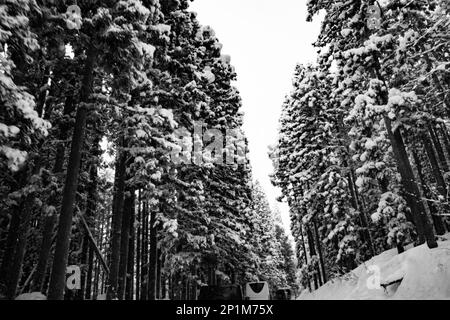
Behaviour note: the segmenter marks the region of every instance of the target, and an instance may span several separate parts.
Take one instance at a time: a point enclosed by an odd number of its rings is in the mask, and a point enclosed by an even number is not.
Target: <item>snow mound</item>
[[[97,300],[107,300],[107,296],[106,293],[104,294],[100,294],[97,296]]]
[[[15,298],[15,300],[47,300],[46,296],[40,292],[34,292],[30,293],[25,293],[20,295]]]
[[[395,249],[384,252],[368,261],[349,273],[337,279],[333,279],[314,292],[310,293],[305,291],[300,295],[299,300],[423,300],[450,300],[450,246],[449,235],[445,235],[439,243],[439,248],[431,249],[424,245],[410,249],[399,255]]]

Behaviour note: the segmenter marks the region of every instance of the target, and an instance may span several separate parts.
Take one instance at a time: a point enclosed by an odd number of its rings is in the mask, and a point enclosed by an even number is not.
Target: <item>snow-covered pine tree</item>
[[[349,1],[327,1],[313,0],[308,2],[308,21],[321,10],[326,14],[316,46],[320,49],[316,67],[297,67],[294,80],[294,92],[286,99],[280,121],[280,140],[271,153],[275,169],[272,181],[282,188],[283,196],[291,207],[292,229],[297,242],[298,258],[304,265],[305,274],[313,270],[315,258],[323,268],[333,256],[344,262],[346,270],[388,246],[396,246],[401,253],[405,244],[418,238],[416,244],[426,242],[430,248],[436,246],[433,228],[439,233],[445,232],[445,224],[439,212],[447,206],[445,176],[448,169],[448,156],[444,150],[448,140],[445,122],[448,100],[443,93],[448,74],[445,62],[447,44],[442,39],[443,30],[448,26],[447,8],[439,1],[420,1],[406,3],[402,1]],[[371,5],[379,6],[382,16],[380,25],[375,29],[370,23],[369,9]],[[313,253],[319,252],[322,239],[325,245],[323,261]],[[431,213],[433,225],[428,220]]]
[[[254,229],[253,236],[253,245],[259,258],[258,276],[260,281],[268,281],[273,290],[280,287],[285,287],[287,284],[287,274],[284,269],[285,265],[285,258],[282,252],[282,244],[277,238],[277,226],[274,214],[271,209],[266,196],[259,182],[255,182],[253,188],[253,202],[254,218],[253,225]]]

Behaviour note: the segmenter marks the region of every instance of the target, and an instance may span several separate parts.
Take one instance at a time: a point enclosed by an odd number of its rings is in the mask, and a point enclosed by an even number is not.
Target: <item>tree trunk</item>
[[[442,219],[438,214],[437,208],[430,200],[432,199],[432,195],[431,191],[426,183],[423,172],[423,169],[418,156],[413,150],[413,155],[415,160],[417,169],[419,173],[419,177],[423,186],[424,194],[428,201],[429,206],[431,215],[436,232],[439,235],[443,235],[445,232],[445,228]],[[424,134],[423,139],[424,145],[429,161],[431,165],[433,174],[437,183],[437,189],[440,194],[444,197],[444,202],[447,202],[447,189],[434,152],[431,142],[428,137]]]
[[[8,232],[5,245],[5,249],[0,270],[0,284],[3,284],[6,288],[9,271],[11,270],[12,261],[17,242],[18,237],[19,233],[19,229],[21,221],[20,216],[21,210],[21,206],[16,206],[13,211],[9,224]]]
[[[323,284],[327,282],[327,278],[324,260],[322,252],[321,240],[320,239],[317,223],[315,218],[313,219],[313,223],[316,239],[316,243],[318,251],[320,264],[322,273],[323,280]]]
[[[167,298],[168,292],[168,280],[166,276],[164,276],[163,279],[161,291],[162,291],[162,299],[166,300],[168,297]]]
[[[142,236],[141,238],[142,231],[141,233],[142,227],[141,206],[141,190],[139,190],[138,193],[138,208],[137,223],[136,244],[136,300],[140,300],[140,294],[141,288],[140,290],[141,280],[141,252]]]
[[[76,299],[79,300],[83,300],[84,298],[86,284],[86,280],[87,266],[89,258],[88,256],[89,252],[89,240],[87,235],[85,231],[84,234],[81,249],[80,264],[81,262],[81,288],[76,293]]]
[[[101,156],[100,143],[101,138],[99,134],[95,138],[93,144],[92,153],[94,157],[91,164],[90,169],[90,181],[88,186],[87,195],[86,217],[87,221],[87,226],[90,230],[95,228],[95,217],[97,208],[97,204],[98,196],[97,198],[98,180],[98,171],[99,157]],[[83,299],[90,299],[91,293],[92,276],[93,266],[94,251],[93,244],[89,244],[89,235],[87,234],[86,239],[88,243],[87,261],[85,263],[87,264],[86,281],[81,283],[85,283],[84,294]],[[87,229],[86,233],[90,233]]]
[[[89,246],[88,257],[88,263],[87,261],[88,267],[86,277],[86,281],[84,299],[86,300],[90,300],[92,299],[91,295],[92,289],[92,280],[94,265],[94,251],[92,245]]]
[[[157,214],[156,210],[152,210],[150,216],[150,236],[149,269],[149,281],[148,279],[149,286],[148,290],[149,294],[148,299],[151,300],[156,300],[156,290],[157,268],[157,254],[158,256],[157,247],[157,225],[156,214]]]
[[[429,222],[420,194],[414,175],[399,128],[393,132],[391,121],[386,115],[385,122],[389,137],[393,150],[397,164],[398,170],[401,176],[401,180],[405,193],[405,199],[411,211],[416,227],[419,238],[418,244],[422,244],[426,241],[429,248],[436,248],[437,244],[433,230]]]
[[[401,182],[405,193],[405,199],[411,211],[411,215],[419,237],[418,244],[422,244],[426,241],[429,248],[434,248],[438,247],[433,230],[426,214],[425,208],[420,196],[420,192],[414,176],[414,173],[410,162],[408,156],[401,132],[400,127],[393,130],[391,120],[386,114],[384,117],[384,121],[396,162],[401,178]],[[375,67],[373,69],[376,77],[385,84],[385,87],[388,88],[388,86],[380,73],[381,67],[378,57],[374,54]],[[388,91],[385,90],[379,100],[380,104],[387,105],[389,101]]]
[[[50,280],[48,296],[48,300],[62,300],[64,296],[65,280],[69,249],[70,237],[75,197],[77,190],[82,148],[84,141],[86,119],[88,110],[86,104],[89,100],[92,89],[94,76],[94,68],[96,60],[96,50],[92,45],[87,52],[87,57],[81,89],[81,103],[78,108],[74,128],[72,139],[71,149],[64,188],[56,241],[55,254]]]
[[[99,148],[100,138],[96,137],[93,144],[92,153],[94,157],[90,166],[89,173],[89,182],[87,188],[87,200],[85,217],[86,217],[87,228],[85,228],[81,258],[81,263],[83,267],[81,275],[81,289],[78,293],[78,299],[82,300],[85,299],[86,291],[86,286],[91,279],[88,278],[92,276],[92,267],[90,264],[91,256],[93,252],[90,242],[89,232],[94,226],[94,218],[96,209],[97,193],[97,165],[99,153]],[[88,275],[89,267],[91,270],[91,276]]]
[[[122,228],[125,189],[126,169],[126,153],[124,149],[125,145],[124,137],[121,136],[116,164],[115,186],[114,191],[112,223],[111,238],[110,242],[111,254],[109,266],[110,273],[108,278],[107,299],[112,300],[118,297],[119,274]]]
[[[119,300],[123,300],[125,299],[127,279],[128,267],[129,243],[130,241],[130,229],[132,214],[133,209],[134,211],[134,203],[135,199],[134,194],[134,190],[128,189],[123,208],[122,228],[121,235],[120,255],[119,274],[119,286],[118,284],[119,292]]]
[[[418,172],[419,178],[421,183],[424,196],[428,199],[427,202],[433,222],[435,229],[437,234],[440,234],[440,227],[442,223],[442,219],[438,216],[438,211],[435,205],[431,199],[432,199],[432,195],[431,191],[426,182],[423,170],[422,164],[416,150],[413,150],[412,152],[415,164]]]
[[[74,99],[73,95],[69,95],[66,99],[63,111],[63,119],[59,127],[59,133],[58,140],[60,140],[57,146],[55,156],[55,162],[53,171],[57,174],[61,173],[63,171],[64,159],[66,151],[66,141],[68,137],[69,131],[72,127],[71,122],[66,119],[65,118],[70,116],[71,113],[75,111]]]
[[[311,258],[315,256],[316,256],[316,252],[314,243],[314,239],[312,235],[312,233],[309,227],[310,226],[306,226],[306,229],[309,246],[310,254]],[[314,279],[314,283],[315,289],[316,291],[319,287],[319,283],[321,282],[320,275],[320,271],[318,267],[319,266],[315,266]]]
[[[26,198],[24,202],[23,211],[23,215],[20,220],[21,220],[20,225],[18,229],[18,234],[16,247],[12,259],[11,267],[8,274],[6,295],[8,299],[13,299],[16,294],[18,284],[21,276],[22,270],[22,266],[25,252],[30,221],[32,214],[32,210],[34,198],[34,194],[29,194]]]
[[[36,292],[37,291],[44,293],[44,279],[46,278],[48,261],[50,257],[51,248],[53,243],[54,226],[57,220],[56,214],[52,213],[51,214],[44,216],[44,223],[42,239],[41,248],[40,247],[38,262],[32,285],[32,291]]]
[[[95,263],[94,281],[93,282],[92,300],[96,300],[98,295],[98,291],[100,279],[100,273],[101,271],[100,264],[97,260]]]
[[[156,280],[156,299],[161,299],[161,269],[162,259],[161,250],[158,249],[157,254],[157,261]]]
[[[304,254],[305,262],[306,266],[308,263],[308,255],[306,247],[305,240],[303,232],[303,226],[301,223],[300,226],[301,241]],[[308,281],[308,286],[310,293],[311,291],[311,284],[309,280]]]
[[[449,137],[447,129],[445,124],[440,124],[440,131],[444,141],[444,145],[447,152],[447,156],[450,157],[450,137]]]
[[[172,272],[171,272],[168,278],[168,284],[169,282],[168,290],[169,300],[174,300],[174,284],[173,286],[174,278],[173,280],[174,276]]]
[[[135,232],[135,192],[132,193],[133,198],[132,208],[130,208],[131,212],[130,223],[130,238],[128,252],[128,265],[127,269],[128,277],[127,275],[126,296],[126,300],[134,300],[134,273],[135,251],[135,243],[136,239]]]
[[[432,169],[433,175],[435,178],[437,185],[437,189],[441,195],[445,196],[446,198],[447,190],[445,183],[444,178],[440,170],[439,166],[433,147],[432,143],[428,136],[425,133],[422,137],[423,142],[425,150],[427,154]]]
[[[443,171],[446,173],[450,171],[449,168],[446,157],[438,136],[435,131],[431,126],[428,127],[430,135],[434,145],[442,167]]]
[[[44,108],[46,100],[48,94],[48,90],[43,90],[39,93],[36,105],[36,111],[39,117],[42,117],[44,112]],[[44,72],[44,76],[40,85],[40,89],[48,84],[50,77],[50,73],[51,71],[49,66],[46,66]]]
[[[142,240],[142,256],[141,267],[142,265],[141,272],[141,300],[147,300],[148,294],[148,270],[149,266],[148,257],[148,231],[149,227],[148,210],[148,204],[146,200],[144,200],[143,205],[143,222],[142,233],[143,231]]]
[[[46,215],[44,223],[42,242],[39,256],[38,263],[33,282],[33,291],[39,291],[44,292],[44,280],[46,277],[50,255],[53,239],[55,222],[57,222],[57,218],[56,213],[51,213],[53,214]],[[63,170],[65,150],[66,151],[65,142],[61,142],[57,147],[54,167],[53,172],[56,174],[60,174]],[[73,95],[69,95],[66,99],[63,113],[64,117],[70,115],[74,110],[74,100]],[[63,141],[67,139],[68,133],[71,127],[70,122],[60,124],[59,140]],[[58,196],[57,194],[52,194],[49,199],[49,205],[55,207],[58,205],[56,204]]]
[[[371,257],[375,256],[375,250],[369,228],[369,224],[365,213],[364,206],[360,204],[360,199],[357,188],[355,184],[355,178],[353,168],[350,167],[350,172],[348,176],[349,182],[349,186],[351,193],[353,201],[354,208],[359,212],[360,223],[363,230],[363,238],[367,244],[371,252]]]

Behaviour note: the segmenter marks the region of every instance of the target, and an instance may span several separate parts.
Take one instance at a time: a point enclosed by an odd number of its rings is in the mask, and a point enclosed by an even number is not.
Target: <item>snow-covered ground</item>
[[[39,292],[34,292],[32,293],[28,293],[22,294],[15,298],[15,300],[45,300],[47,299],[46,296]]]
[[[448,234],[439,241],[439,247],[431,250],[425,245],[410,249],[399,255],[395,249],[384,252],[368,261],[341,278],[330,281],[316,291],[311,293],[305,291],[300,295],[299,300],[328,300],[335,299],[339,300],[376,299],[419,299],[450,300],[450,234]]]

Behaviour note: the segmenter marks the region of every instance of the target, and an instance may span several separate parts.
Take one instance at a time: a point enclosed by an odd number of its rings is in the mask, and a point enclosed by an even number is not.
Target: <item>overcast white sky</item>
[[[273,171],[271,162],[268,156],[268,146],[276,142],[278,124],[281,108],[285,95],[291,91],[291,82],[296,63],[314,62],[316,55],[316,51],[312,45],[318,35],[320,26],[320,19],[316,18],[313,23],[306,22],[306,0],[195,0],[191,5],[191,10],[197,12],[199,21],[203,25],[209,25],[214,29],[219,40],[223,45],[223,53],[231,55],[231,62],[236,69],[238,80],[236,85],[240,92],[243,100],[244,122],[244,129],[249,140],[250,157],[254,178],[259,180],[266,192],[272,206],[276,206],[276,197],[280,194],[279,190],[271,185],[269,175]],[[289,229],[290,225],[287,204],[279,204],[285,226]]]

